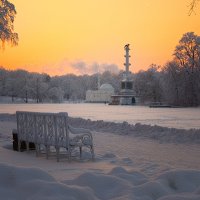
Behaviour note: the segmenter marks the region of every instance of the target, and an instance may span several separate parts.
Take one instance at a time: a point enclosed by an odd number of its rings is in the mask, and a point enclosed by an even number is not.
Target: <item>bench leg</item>
[[[80,159],[82,159],[82,146],[79,147],[80,151]]]
[[[59,147],[56,147],[56,154],[57,162],[59,162],[59,151],[60,151]]]
[[[71,158],[72,150],[70,147],[67,149],[68,154],[68,158],[69,162],[71,162]]]
[[[40,144],[35,144],[36,146],[36,156],[38,157],[40,154]]]
[[[18,140],[18,150],[20,153],[21,149],[21,143],[19,139]]]
[[[50,147],[49,146],[45,146],[46,150],[46,159],[50,158],[49,157]]]
[[[90,148],[92,156],[92,160],[94,160],[95,155],[94,154],[94,149],[92,144],[90,147]]]
[[[26,141],[26,144],[27,152],[29,152],[29,142]]]

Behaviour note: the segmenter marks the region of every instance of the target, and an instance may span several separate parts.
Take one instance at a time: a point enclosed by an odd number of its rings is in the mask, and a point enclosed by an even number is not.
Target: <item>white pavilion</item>
[[[114,95],[114,89],[112,85],[105,83],[106,84],[102,84],[98,89],[99,90],[87,90],[86,95],[86,102],[91,103],[110,103],[111,101],[111,96]]]

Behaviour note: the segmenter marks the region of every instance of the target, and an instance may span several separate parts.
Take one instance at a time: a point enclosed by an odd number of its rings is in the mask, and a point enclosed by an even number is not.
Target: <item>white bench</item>
[[[81,128],[75,128],[68,124],[68,113],[51,113],[29,112],[17,111],[16,114],[17,122],[18,144],[18,149],[20,149],[21,141],[25,141],[28,152],[29,150],[29,142],[35,143],[36,149],[36,155],[40,155],[41,146],[44,146],[46,150],[46,154],[47,160],[50,153],[50,147],[54,147],[56,149],[56,153],[57,161],[59,161],[60,153],[60,148],[65,148],[67,151],[70,160],[71,159],[72,151],[73,149],[78,148],[80,149],[80,158],[82,155],[82,147],[88,147],[90,150],[93,159],[94,159],[94,155],[93,140],[91,132],[89,130]]]

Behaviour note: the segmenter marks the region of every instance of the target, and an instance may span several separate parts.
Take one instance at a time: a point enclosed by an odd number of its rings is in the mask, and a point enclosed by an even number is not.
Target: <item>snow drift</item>
[[[117,200],[121,199],[150,200],[200,200],[200,171],[190,170],[174,171],[170,171],[159,176],[152,180],[148,180],[141,172],[129,171],[121,167],[116,167],[108,173],[99,173],[89,172],[81,174],[80,176],[72,180],[68,180],[60,182],[56,181],[52,176],[40,169],[34,168],[17,167],[0,163],[0,195],[1,199],[18,200],[33,199],[42,200],[46,199],[71,200],[81,199],[82,200]]]
[[[93,131],[103,132],[107,132],[124,135],[130,135],[138,137],[143,137],[160,141],[161,142],[168,142],[183,143],[187,142],[192,143],[200,143],[200,129],[192,129],[188,130],[163,127],[155,125],[154,126],[150,125],[146,125],[138,123],[137,122],[134,126],[126,122],[120,123],[110,122],[106,122],[102,120],[92,121],[90,119],[86,120],[81,118],[70,118],[70,123],[76,127],[84,127],[89,129]]]
[[[34,153],[20,153],[11,151],[11,139],[10,141],[12,127],[16,125],[15,115],[4,114],[0,114],[0,149],[1,153],[0,162],[0,199],[9,200],[30,200],[34,199],[41,200],[49,199],[56,200],[129,200],[200,200],[200,170],[192,170],[192,165],[187,166],[188,163],[195,163],[195,169],[199,169],[198,159],[199,151],[199,130],[192,129],[188,130],[174,129],[156,126],[145,125],[139,124],[131,125],[127,123],[119,123],[100,121],[94,121],[77,118],[70,118],[70,123],[75,126],[88,128],[94,132],[94,138],[100,140],[96,146],[97,153],[95,162],[82,161],[76,160],[69,163],[65,161],[57,163],[54,158],[47,160],[43,157],[35,157]],[[167,154],[160,153],[159,156],[166,156],[169,161],[152,158],[158,148]],[[172,146],[180,146],[187,151],[193,148],[188,154],[182,153],[176,155],[177,148],[171,150]],[[124,139],[121,147],[123,151],[116,144]],[[179,163],[178,167],[173,167],[174,162]],[[149,148],[149,143],[153,143],[153,149]],[[187,162],[182,163],[182,155]],[[147,143],[143,138],[150,139]],[[188,169],[179,169],[180,166]],[[161,142],[160,148],[157,141]],[[171,143],[183,143],[179,145]],[[163,167],[162,164],[169,164]],[[147,151],[151,153],[146,155]],[[173,158],[170,157],[173,153]],[[138,152],[142,149],[144,151]],[[173,142],[168,144],[167,142]],[[193,145],[192,143],[198,143]]]
[[[83,127],[91,130],[92,131],[102,132],[106,132],[123,135],[127,135],[147,138],[160,141],[160,142],[189,143],[195,143],[199,144],[200,142],[200,129],[188,129],[190,130],[171,128],[163,127],[155,125],[154,126],[150,125],[146,125],[138,123],[134,125],[130,124],[126,122],[121,123],[111,122],[106,122],[102,120],[93,121],[89,119],[75,118],[70,117],[69,122],[75,127]],[[16,119],[15,114],[0,114],[0,121],[16,121]]]

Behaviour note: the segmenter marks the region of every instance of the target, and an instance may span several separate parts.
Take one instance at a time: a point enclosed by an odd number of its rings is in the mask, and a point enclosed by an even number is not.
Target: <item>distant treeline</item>
[[[154,64],[150,65],[148,71],[142,71],[130,75],[133,80],[134,89],[136,93],[140,98],[141,103],[152,102],[162,102],[173,105],[182,106],[200,106],[200,36],[195,35],[192,31],[188,33],[184,34],[175,49],[173,60],[161,67]],[[14,102],[16,98],[22,98],[27,104],[30,98],[31,99],[38,103],[43,102],[61,102],[64,100],[85,100],[85,95],[87,90],[96,90],[98,77],[99,76],[101,84],[106,83],[110,83],[114,88],[117,94],[120,90],[120,80],[122,80],[123,74],[122,70],[118,74],[114,74],[108,71],[98,75],[99,74],[77,76],[72,74],[68,74],[63,76],[57,76],[51,77],[47,74],[31,73],[24,70],[14,70],[16,71],[7,70],[2,67],[0,69],[0,96],[10,96]]]

